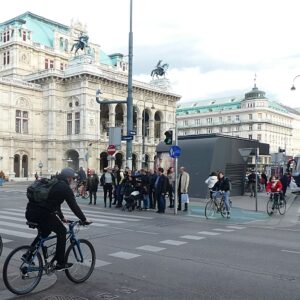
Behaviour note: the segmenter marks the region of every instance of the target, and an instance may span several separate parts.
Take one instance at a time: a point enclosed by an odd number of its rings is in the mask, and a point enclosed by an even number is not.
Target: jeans
[[[150,203],[149,198],[149,194],[144,194],[143,197],[143,207],[144,209],[148,209],[149,207],[149,201]]]
[[[166,207],[165,202],[166,202],[165,199],[165,195],[163,195],[159,193],[157,193],[156,196],[157,200],[158,210],[159,212],[163,212],[164,214],[165,210],[165,205]]]
[[[221,198],[223,194],[224,196],[224,201],[225,207],[227,212],[230,212],[230,205],[229,201],[230,191],[226,191],[222,192],[221,191],[217,191],[213,193],[213,198]]]

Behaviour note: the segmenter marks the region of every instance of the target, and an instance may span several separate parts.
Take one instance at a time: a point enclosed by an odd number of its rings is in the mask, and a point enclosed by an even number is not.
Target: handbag
[[[181,202],[184,203],[189,203],[189,197],[187,193],[182,193],[181,196]]]

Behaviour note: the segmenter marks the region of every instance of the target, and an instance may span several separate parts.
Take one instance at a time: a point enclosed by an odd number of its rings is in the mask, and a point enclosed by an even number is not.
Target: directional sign
[[[181,148],[178,146],[172,146],[169,151],[170,156],[173,158],[179,157],[181,154]]]
[[[249,156],[253,149],[251,148],[239,148],[239,152],[240,154],[243,158],[245,162],[247,161]]]
[[[131,135],[127,135],[129,136],[122,136],[121,140],[122,139],[124,141],[133,140],[133,136]]]
[[[115,154],[116,150],[116,149],[115,145],[109,145],[107,149],[107,153],[110,155],[111,155]]]
[[[136,131],[135,130],[131,130],[130,132],[129,130],[129,134],[133,136],[136,135]]]

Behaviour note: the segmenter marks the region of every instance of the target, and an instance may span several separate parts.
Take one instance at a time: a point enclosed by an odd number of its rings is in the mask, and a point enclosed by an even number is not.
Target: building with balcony
[[[0,158],[0,168],[8,177],[30,177],[37,172],[41,172],[45,175],[54,174],[65,166],[71,166],[77,170],[80,166],[93,168],[98,172],[107,166],[108,131],[110,127],[121,127],[124,133],[127,133],[126,114],[126,104],[97,104],[95,98],[96,90],[101,89],[103,98],[111,100],[122,101],[127,100],[128,65],[122,54],[106,55],[98,44],[90,42],[88,48],[75,54],[71,52],[72,46],[80,34],[88,32],[80,22],[71,22],[70,27],[28,12],[21,15],[0,24]],[[176,103],[181,97],[158,86],[133,80],[133,120],[136,133],[133,142],[133,168],[141,168],[142,140],[145,144],[145,167],[152,167],[154,160],[156,144],[163,138],[163,131],[174,126]],[[125,157],[126,145],[124,141],[115,155],[115,163],[121,167],[125,167]]]
[[[232,136],[257,140],[270,145],[270,153],[274,153],[278,152],[279,148],[285,149],[287,155],[293,155],[300,152],[300,113],[296,110],[274,101],[267,98],[264,91],[259,90],[255,84],[251,91],[247,92],[244,96],[238,96],[181,103],[178,104],[177,109],[178,132],[179,136],[201,134],[219,133]]]

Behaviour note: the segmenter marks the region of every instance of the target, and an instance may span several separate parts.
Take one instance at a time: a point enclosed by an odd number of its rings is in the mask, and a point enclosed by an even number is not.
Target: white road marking
[[[124,221],[110,220],[105,219],[95,218],[90,215],[88,214],[84,214],[88,217],[92,217],[90,218],[93,222],[94,221],[102,223],[120,224],[124,224],[125,223]],[[64,216],[66,216],[71,219],[75,217],[74,215],[70,214],[65,214],[64,212]]]
[[[163,240],[165,241],[160,241],[160,243],[165,244],[177,246],[182,245],[187,243],[188,242],[173,240]]]
[[[10,227],[24,229],[26,230],[27,229],[31,231],[33,230],[31,229],[25,224],[24,225],[20,224],[13,223],[4,221],[0,221],[0,225]]]
[[[121,251],[120,252],[112,253],[108,255],[119,258],[128,260],[131,259],[141,256],[142,255],[127,252]]]
[[[0,233],[6,234],[12,236],[16,236],[26,238],[34,238],[38,235],[19,231],[10,230],[2,228],[0,228]]]
[[[143,250],[151,252],[157,252],[167,249],[165,248],[159,247],[147,245],[143,245],[145,246],[138,247],[135,249],[142,250]]]
[[[283,249],[283,250],[280,251],[283,252],[284,252],[296,254],[300,254],[300,251],[296,251],[288,250]]]
[[[198,232],[198,234],[208,235],[213,236],[219,235],[221,233],[214,232],[204,231],[200,231],[202,232]]]
[[[213,230],[221,232],[232,232],[236,230],[230,229],[216,228],[217,229],[213,229]]]
[[[239,230],[244,229],[247,227],[239,226],[226,226],[227,228],[232,229],[236,229]]]
[[[7,243],[13,241],[8,239],[3,238],[2,239],[3,244]]]
[[[207,237],[203,237],[191,235],[187,235],[179,237],[181,238],[193,240],[201,240],[206,238]]]
[[[297,213],[300,213],[300,207],[297,211]]]
[[[102,267],[108,265],[112,264],[109,262],[107,262],[102,260],[96,259],[95,264],[95,268]]]

